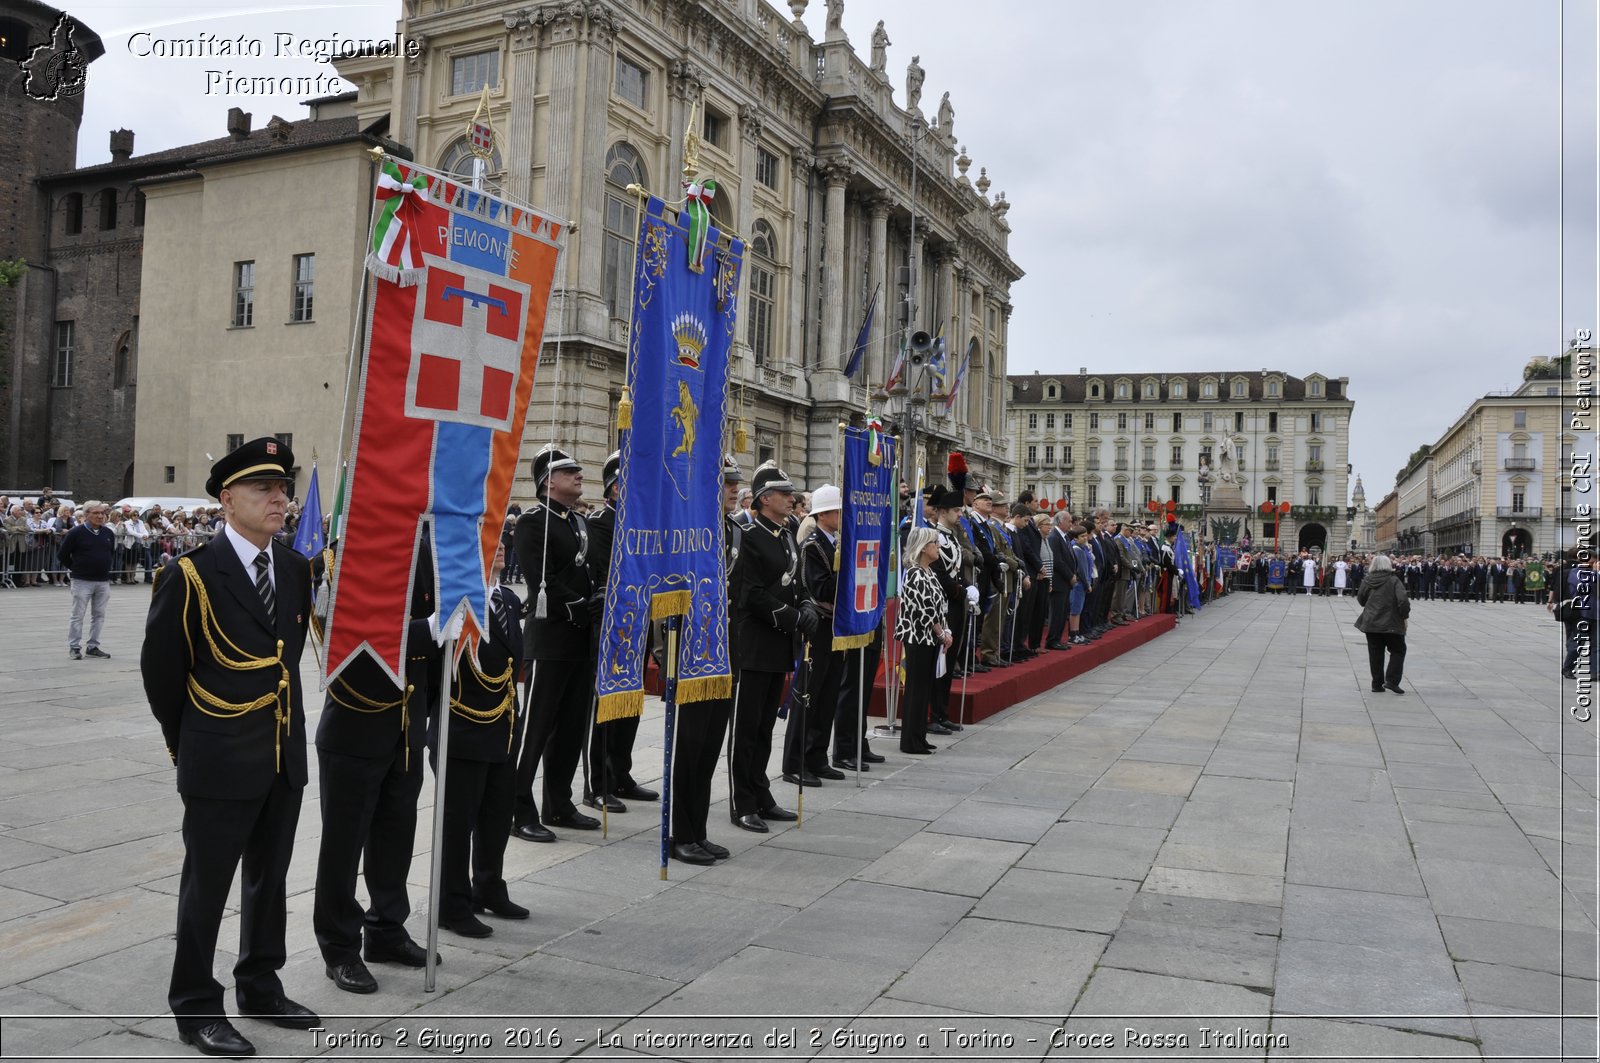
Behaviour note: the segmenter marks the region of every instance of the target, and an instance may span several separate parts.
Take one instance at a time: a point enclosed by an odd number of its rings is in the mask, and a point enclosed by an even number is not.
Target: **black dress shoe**
[[[855,760],[847,758],[833,758],[832,765],[836,768],[841,769],[846,772],[853,772],[858,770],[863,772],[871,770],[869,765],[863,762],[859,762]]]
[[[381,944],[369,941],[363,947],[363,957],[367,963],[391,963],[414,968],[426,967],[427,951],[410,939],[406,938],[392,944],[387,943]],[[436,964],[442,961],[436,958]]]
[[[601,808],[610,813],[618,814],[627,812],[627,807],[621,800],[611,795],[605,795],[599,799],[593,796],[587,796],[582,799],[582,805],[599,810]]]
[[[974,674],[982,674],[991,671],[989,667],[980,663],[974,666],[972,670]]]
[[[868,764],[885,762],[885,758],[881,755],[874,752],[869,748],[861,752],[860,759]]]
[[[325,970],[327,977],[334,981],[337,987],[343,991],[360,994],[369,994],[377,991],[378,984],[364,963],[359,960],[341,964],[327,966]]]
[[[545,813],[542,819],[543,823],[548,826],[556,826],[579,830],[597,830],[600,826],[600,821],[577,811],[575,809],[565,814],[559,814]]]
[[[529,916],[529,909],[513,902],[505,897],[492,900],[477,900],[474,904],[475,911],[489,913],[501,918],[516,920],[526,920]]]
[[[919,747],[909,747],[901,746],[901,752],[910,755],[923,755],[932,751],[926,746]]]
[[[691,864],[707,866],[715,864],[715,857],[704,849],[698,843],[688,842],[686,843],[674,843],[671,847],[670,851],[672,859]]]
[[[952,732],[964,730],[964,725],[952,721],[946,718],[942,718],[937,721],[938,725]]]
[[[1371,690],[1376,693],[1384,692],[1385,688],[1382,683],[1376,683],[1371,686]]]
[[[1047,649],[1055,651],[1065,651],[1070,649],[1069,645],[1056,641],[1048,644]]]
[[[815,775],[807,771],[797,774],[789,772],[782,773],[782,781],[806,787],[820,787],[822,781]]]
[[[538,823],[530,823],[515,827],[512,832],[513,836],[525,841],[544,843],[552,843],[557,841],[557,837],[554,833]]]
[[[275,1000],[251,1002],[239,1001],[239,1009],[242,1016],[272,1023],[282,1028],[306,1030],[321,1026],[323,1022],[316,1013],[280,994]]]
[[[845,778],[844,773],[826,765],[822,765],[809,769],[811,773],[821,779],[834,780],[841,780]]]
[[[1384,688],[1396,694],[1402,695],[1407,692],[1397,684],[1391,683],[1386,683]]]
[[[86,657],[102,659],[110,659],[110,655],[104,651],[97,647],[91,647],[84,651]]]
[[[715,859],[720,860],[729,858],[731,854],[730,850],[719,844],[712,842],[708,839],[701,839],[698,843],[701,849],[708,853]]]
[[[628,787],[616,788],[616,796],[638,801],[650,802],[659,800],[659,793],[652,789],[635,784]]]
[[[949,735],[954,732],[934,722],[930,722],[925,729],[926,733],[938,735]]]
[[[798,817],[795,813],[777,806],[773,806],[761,811],[758,815],[765,820],[780,822],[792,822],[797,821]]]
[[[468,938],[485,938],[493,934],[493,928],[470,914],[461,917],[446,920],[441,918],[439,926],[460,936]]]
[[[734,824],[742,829],[757,833],[768,833],[769,829],[762,817],[756,814],[748,814],[734,819]]]
[[[255,1055],[255,1046],[245,1038],[226,1020],[219,1020],[206,1026],[191,1030],[179,1029],[179,1039],[183,1044],[192,1046],[205,1055],[236,1057],[246,1057]]]

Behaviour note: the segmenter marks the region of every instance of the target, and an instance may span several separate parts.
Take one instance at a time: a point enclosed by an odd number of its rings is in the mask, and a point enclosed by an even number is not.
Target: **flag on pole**
[[[897,355],[883,389],[886,393],[892,391],[894,387],[902,382],[905,366],[907,346],[907,334],[902,330],[900,344]]]
[[[323,519],[317,465],[314,459],[305,501],[301,508],[292,549],[309,559],[315,557],[324,547]]]
[[[743,245],[738,239],[725,244],[715,227],[697,231],[689,208],[670,219],[663,201],[651,196],[641,217],[633,291],[633,316],[626,384],[636,398],[621,442],[615,541],[606,582],[597,678],[598,722],[640,715],[643,708],[646,647],[650,620],[681,616],[676,705],[731,696],[722,489],[727,433],[727,386]]]
[[[930,374],[930,394],[934,396],[943,396],[947,391],[949,369],[945,341],[941,334],[935,337],[933,348],[929,356],[928,367]]]
[[[469,121],[467,142],[469,151],[480,159],[488,160],[492,158],[495,147],[496,136],[492,123],[492,115],[490,109],[489,88],[487,82],[483,87],[478,107]]]
[[[844,370],[844,375],[848,378],[853,378],[861,365],[869,342],[879,291],[875,289],[866,311],[852,350]]]
[[[865,647],[872,642],[883,615],[892,549],[897,529],[891,518],[897,491],[895,467],[895,439],[877,436],[881,449],[874,453],[872,428],[849,428],[845,430],[842,492],[843,502],[839,534],[839,559],[833,620],[833,649],[837,651]]]
[[[488,626],[488,575],[506,513],[561,245],[562,224],[536,211],[467,189],[420,167],[386,158],[383,169],[405,200],[394,216],[403,216],[418,275],[410,286],[379,269],[370,280],[363,363],[343,506],[342,534],[335,564],[324,666],[330,680],[361,654],[370,655],[398,686],[405,662],[411,583],[419,554],[431,555],[441,627],[458,612],[466,613],[462,645],[467,650]]]
[[[972,357],[978,347],[978,341],[975,336],[971,341],[963,360],[957,372],[945,406],[945,412],[947,416],[951,413]]]

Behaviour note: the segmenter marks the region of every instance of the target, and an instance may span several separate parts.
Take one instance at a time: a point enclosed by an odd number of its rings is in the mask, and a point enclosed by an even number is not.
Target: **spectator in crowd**
[[[105,526],[109,506],[104,502],[93,500],[85,504],[85,522],[67,531],[61,543],[59,554],[61,569],[71,574],[72,603],[68,634],[69,658],[80,661],[84,656],[106,659],[111,656],[100,647],[100,635],[110,594],[109,589],[115,549],[115,534]],[[90,613],[90,627],[86,643],[82,637],[82,621],[86,607]]]
[[[939,562],[940,546],[938,534],[929,527],[915,527],[908,533],[904,552],[907,563],[904,583],[901,589],[895,636],[904,643],[905,696],[900,743],[901,752],[917,755],[931,753],[936,749],[926,739],[934,682],[939,673],[939,653],[950,651],[954,637],[947,623],[948,610],[944,590],[930,568]]]
[[[1588,678],[1592,678],[1593,642],[1600,617],[1600,573],[1596,573],[1600,562],[1592,557],[1587,561],[1580,560],[1575,550],[1569,561],[1559,595],[1553,595],[1547,609],[1556,614],[1566,628],[1566,647],[1561,672],[1564,679],[1576,679],[1580,657],[1588,656],[1591,663]],[[1582,654],[1584,639],[1589,640],[1590,654]],[[1555,605],[1557,596],[1561,599],[1560,606]]]
[[[28,503],[13,503],[4,518],[3,529],[8,568],[16,574],[14,578],[20,587],[31,587],[36,585],[38,577],[37,567],[29,565],[28,560],[31,555],[34,537],[33,526],[27,515]]]

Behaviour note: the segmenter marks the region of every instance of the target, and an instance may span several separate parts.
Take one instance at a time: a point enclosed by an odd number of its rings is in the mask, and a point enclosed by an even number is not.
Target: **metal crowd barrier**
[[[6,589],[67,584],[70,578],[59,562],[59,550],[66,533],[25,531],[0,529],[0,588]],[[142,541],[127,533],[117,533],[112,572],[112,582],[149,582],[164,556],[170,558],[209,541],[216,533],[210,527],[152,532]]]

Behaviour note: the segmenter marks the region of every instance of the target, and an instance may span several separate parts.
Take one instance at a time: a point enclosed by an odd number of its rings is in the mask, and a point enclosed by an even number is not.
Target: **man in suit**
[[[844,665],[844,652],[833,650],[833,617],[837,587],[837,552],[842,513],[842,493],[836,485],[824,484],[813,493],[812,519],[816,527],[801,545],[804,588],[821,617],[816,631],[806,637],[809,659],[807,699],[803,712],[798,699],[792,698],[786,731],[782,764],[784,781],[811,787],[819,786],[822,779],[843,780],[844,774],[828,764],[828,753]]]
[[[489,629],[472,654],[463,654],[452,676],[448,754],[444,803],[439,925],[467,938],[488,937],[493,929],[474,914],[483,910],[505,919],[526,920],[530,911],[510,900],[502,869],[511,826],[516,766],[512,754],[523,731],[517,697],[523,645],[521,602],[509,586],[499,582],[507,554],[503,543],[499,543],[493,560],[489,584]],[[430,762],[437,772],[437,715],[430,730]]]
[[[589,554],[591,543],[587,520],[573,508],[583,496],[583,467],[563,450],[550,446],[538,452],[531,464],[540,499],[518,521],[514,542],[533,608],[524,631],[524,656],[531,674],[526,706],[527,731],[518,761],[513,834],[523,840],[543,843],[557,840],[549,825],[581,830],[599,829],[599,821],[578,811],[572,799],[571,783],[578,767],[593,706],[595,663],[593,628],[603,609],[603,594],[596,594]],[[542,822],[532,783],[542,761],[544,804]]]
[[[1008,510],[1008,520],[1004,529],[1016,558],[1016,571],[1014,575],[1014,616],[1008,619],[1004,650],[1007,656],[1015,660],[1023,661],[1036,657],[1037,647],[1028,645],[1027,623],[1033,612],[1036,596],[1042,592],[1036,581],[1041,562],[1040,554],[1043,544],[1036,527],[1029,517],[1025,505],[1014,503]]]
[[[427,534],[416,543],[408,614],[392,621],[406,627],[406,662],[400,682],[367,653],[353,658],[328,685],[316,739],[323,829],[320,841],[312,922],[328,976],[343,991],[361,994],[376,992],[377,983],[365,963],[390,963],[413,968],[425,966],[427,952],[411,938],[404,925],[411,912],[407,883],[414,847],[418,801],[424,777],[423,751],[439,661],[434,568]],[[356,895],[358,871],[365,880],[370,903],[364,911]]]
[[[1050,618],[1046,644],[1049,650],[1068,650],[1070,645],[1063,641],[1069,618],[1070,589],[1078,578],[1074,555],[1066,532],[1072,525],[1072,517],[1064,510],[1054,517],[1052,530],[1045,538],[1045,547],[1051,554],[1051,579],[1049,588]]]
[[[730,627],[739,632],[733,664],[737,671],[730,813],[736,826],[755,833],[768,833],[767,821],[794,821],[797,814],[776,804],[766,772],[771,753],[772,734],[787,677],[795,664],[796,637],[813,634],[822,618],[807,596],[802,578],[800,550],[787,523],[794,509],[795,486],[775,462],[769,461],[756,470],[752,483],[752,520],[743,532],[741,552],[734,578],[738,585],[737,605]]]
[[[602,724],[596,721],[592,726],[588,769],[583,804],[596,810],[604,806],[608,812],[619,813],[627,811],[623,798],[647,802],[659,800],[658,792],[637,784],[631,773],[633,747],[641,717],[634,715],[621,717]],[[603,465],[603,505],[587,519],[590,539],[590,566],[597,593],[603,595],[608,576],[616,524],[616,494],[620,471],[620,452],[614,452]],[[594,644],[598,645],[598,632]]]
[[[704,866],[729,857],[731,851],[708,838],[708,820],[713,782],[733,706],[732,698],[713,698],[678,711],[672,773],[672,859]],[[737,594],[736,572],[747,526],[735,519],[743,473],[732,455],[726,455],[723,466],[724,562],[728,578],[729,618],[733,617]],[[737,660],[738,626],[729,623],[729,664]]]
[[[304,710],[299,665],[310,617],[311,579],[308,561],[273,538],[285,521],[295,459],[288,443],[262,437],[240,447],[213,464],[206,491],[221,502],[227,523],[213,540],[177,558],[155,582],[141,657],[143,687],[177,769],[177,788],[183,800],[184,858],[177,905],[176,945],[168,996],[182,1042],[208,1055],[251,1055],[256,1049],[226,1020],[222,986],[212,973],[216,942],[236,869],[242,864],[240,945],[233,972],[239,1012],[296,1030],[321,1026],[320,1017],[286,997],[278,973],[286,962],[286,879],[307,771]]]

